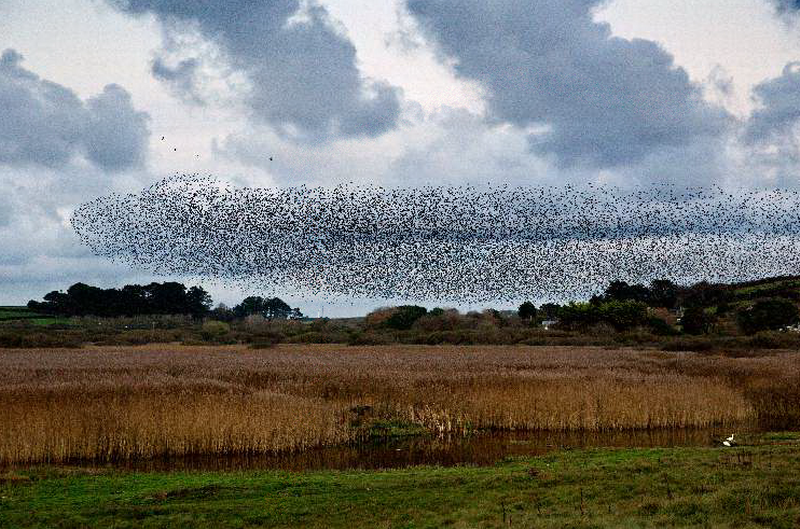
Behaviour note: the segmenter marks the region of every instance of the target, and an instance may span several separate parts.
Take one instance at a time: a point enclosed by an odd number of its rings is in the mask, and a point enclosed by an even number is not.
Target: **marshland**
[[[249,298],[232,309],[220,307],[197,314],[158,312],[145,305],[103,303],[90,296],[172,288],[189,292],[178,283],[102,291],[80,284],[44,303],[0,310],[0,526],[139,526],[144,518],[153,526],[349,526],[355,518],[363,525],[430,526],[692,525],[793,527],[800,518],[800,334],[796,333],[798,278],[778,278],[744,285],[701,285],[677,289],[669,299],[655,297],[656,288],[617,284],[589,303],[523,305],[516,311],[463,312],[410,306],[380,308],[360,318],[332,319],[275,316],[274,307],[291,315],[278,299]]]
[[[280,345],[265,350],[238,346],[189,346],[153,344],[133,347],[88,347],[81,349],[0,349],[0,464],[9,464],[90,460],[99,462],[184,456],[261,454],[357,443],[382,435],[465,436],[485,432],[554,431],[613,431],[751,426],[790,427],[800,418],[800,354],[787,350],[737,357],[628,348],[492,346],[410,346]]]

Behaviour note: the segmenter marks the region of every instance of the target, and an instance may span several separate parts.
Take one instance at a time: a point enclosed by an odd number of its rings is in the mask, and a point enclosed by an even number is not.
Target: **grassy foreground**
[[[507,461],[493,467],[417,468],[402,470],[292,473],[272,471],[224,473],[128,473],[52,468],[0,473],[0,526],[119,527],[445,527],[650,527],[671,525],[707,527],[797,527],[800,523],[800,434],[771,434],[753,445],[728,449],[700,448],[561,451],[545,457]]]

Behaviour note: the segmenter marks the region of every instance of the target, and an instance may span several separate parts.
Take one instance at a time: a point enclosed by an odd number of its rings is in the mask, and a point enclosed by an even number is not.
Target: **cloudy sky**
[[[484,184],[544,185],[596,182],[628,187],[656,183],[758,188],[797,188],[800,159],[800,1],[779,0],[380,0],[367,3],[355,0],[229,0],[225,2],[181,0],[1,0],[0,17],[0,304],[18,304],[79,281],[111,287],[152,278],[94,257],[76,241],[69,224],[71,212],[82,202],[113,192],[134,192],[175,173],[209,174],[241,186],[333,185],[344,182],[364,182],[387,186]],[[325,309],[327,314],[362,312],[381,300],[355,300]],[[217,301],[236,302],[244,293],[209,284]],[[316,300],[294,300],[313,315],[320,309]]]

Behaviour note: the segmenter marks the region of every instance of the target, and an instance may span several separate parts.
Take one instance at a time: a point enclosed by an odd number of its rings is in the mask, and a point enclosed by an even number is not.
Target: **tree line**
[[[558,319],[562,327],[578,329],[601,323],[609,324],[619,331],[641,326],[648,326],[658,334],[670,334],[675,331],[665,320],[652,315],[651,309],[656,308],[673,310],[678,309],[679,321],[683,333],[696,335],[710,333],[725,317],[735,322],[744,334],[753,334],[760,331],[780,329],[800,322],[800,312],[797,306],[798,292],[790,288],[782,287],[779,281],[787,278],[774,278],[750,284],[731,285],[702,282],[689,286],[680,286],[666,279],[654,280],[650,285],[632,284],[622,281],[612,281],[602,294],[593,296],[588,302],[572,302],[564,306],[548,303],[537,309],[532,302],[524,302],[517,310],[519,317],[526,320]],[[777,282],[777,286],[766,289],[742,289],[743,285],[756,286],[769,281]]]
[[[65,291],[52,291],[43,297],[44,301],[30,300],[27,305],[29,309],[39,313],[63,316],[87,316],[110,317],[163,314],[179,314],[197,317],[209,316],[224,320],[246,317],[252,315],[261,315],[268,319],[303,318],[299,308],[292,308],[280,298],[263,298],[259,296],[249,296],[233,308],[229,308],[221,304],[212,310],[213,300],[209,293],[200,286],[186,287],[183,283],[173,282],[153,282],[146,285],[132,284],[126,285],[121,288],[110,288],[106,289],[77,282]]]

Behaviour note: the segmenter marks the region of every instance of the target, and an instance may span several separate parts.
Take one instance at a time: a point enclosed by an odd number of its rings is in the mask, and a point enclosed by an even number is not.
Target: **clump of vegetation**
[[[224,322],[210,320],[203,322],[200,333],[204,341],[212,343],[231,343],[230,332],[230,325]]]
[[[797,324],[800,319],[800,313],[795,303],[787,299],[779,298],[769,298],[757,302],[752,306],[740,310],[737,316],[739,325],[745,334],[754,334],[761,331],[776,330],[788,326]]]
[[[649,319],[647,305],[642,302],[629,300],[625,301],[612,300],[607,302],[591,303],[572,303],[561,308],[558,314],[563,325],[569,328],[585,328],[600,323],[605,323],[613,327],[617,330],[624,330],[647,324]]]

